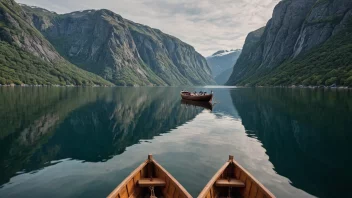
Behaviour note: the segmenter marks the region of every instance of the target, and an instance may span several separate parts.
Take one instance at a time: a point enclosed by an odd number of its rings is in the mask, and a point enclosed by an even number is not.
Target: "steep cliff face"
[[[236,84],[247,74],[251,72],[255,72],[252,69],[256,67],[260,62],[262,52],[262,48],[258,46],[260,45],[260,39],[264,33],[265,27],[263,27],[259,29],[248,34],[243,47],[242,52],[236,63],[234,67],[231,75],[228,80],[227,84],[231,85]],[[250,63],[253,65],[248,65],[248,63]]]
[[[32,17],[35,25],[52,44],[57,48],[60,53],[71,62],[87,70],[97,74],[110,81],[116,84],[121,85],[201,85],[214,83],[211,76],[211,72],[204,58],[194,50],[194,48],[174,37],[165,34],[158,30],[124,19],[120,16],[108,10],[89,10],[61,15],[55,14],[43,9],[36,9],[26,6],[22,6]]]
[[[19,5],[12,0],[1,0],[0,4],[0,19],[2,23],[1,30],[1,40],[19,46],[23,50],[27,51],[36,56],[44,60],[52,62],[52,61],[59,60],[60,56],[45,38],[34,28],[30,25],[33,25],[30,17],[23,11]]]
[[[0,84],[58,84],[64,85],[68,84],[83,85],[90,85],[94,84],[107,85],[112,85],[112,84],[93,74],[82,70],[69,63],[62,58],[52,45],[51,45],[33,25],[31,18],[19,5],[12,0],[1,0],[0,3]]]
[[[323,69],[333,71],[333,66],[325,66],[312,73],[304,79],[281,79],[278,78],[278,74],[276,70],[289,62],[300,61],[312,58],[311,52],[324,45],[329,41],[344,38],[346,42],[351,43],[344,33],[348,32],[351,20],[352,12],[352,1],[346,0],[295,0],[297,1],[284,0],[277,5],[274,10],[272,19],[269,20],[262,35],[258,38],[253,40],[253,33],[249,34],[246,40],[243,51],[244,51],[239,59],[227,84],[239,84],[243,85],[248,84],[254,85],[281,84],[283,85],[292,83],[299,84],[318,73]],[[285,73],[286,76],[293,75],[298,66],[282,68],[279,73]],[[344,82],[349,78],[335,76],[338,80],[335,82],[343,85],[348,85]],[[330,83],[328,76],[322,76],[320,80],[322,84]],[[312,59],[299,67],[308,71],[309,62],[311,65]],[[340,64],[339,67],[348,67],[348,64]],[[333,47],[329,52],[334,53]],[[331,62],[331,60],[327,60],[324,62]],[[254,42],[255,45],[248,44]],[[319,62],[314,63],[319,65]]]

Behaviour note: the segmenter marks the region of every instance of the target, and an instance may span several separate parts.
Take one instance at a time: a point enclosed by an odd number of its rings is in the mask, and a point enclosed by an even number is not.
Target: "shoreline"
[[[116,86],[100,85],[89,85],[91,86],[85,85],[30,85],[26,84],[16,85],[17,84],[4,85],[0,84],[0,87],[114,87]]]
[[[294,85],[290,86],[237,86],[235,87],[242,88],[281,88],[298,89],[331,89],[348,90],[352,90],[352,87],[344,86],[307,86],[301,85],[297,86]]]
[[[239,86],[219,85],[193,85],[173,86],[155,86],[157,85],[151,86],[146,85],[142,86],[120,86],[116,85],[112,86],[104,85],[29,85],[25,84],[17,85],[16,84],[4,85],[0,84],[0,87],[197,87],[202,86],[200,87],[212,86],[212,88],[216,88],[217,86],[222,87],[243,88],[279,88],[300,89],[329,89],[348,90],[352,90],[352,87],[342,86],[306,86],[302,85],[296,86],[295,85],[289,86]]]

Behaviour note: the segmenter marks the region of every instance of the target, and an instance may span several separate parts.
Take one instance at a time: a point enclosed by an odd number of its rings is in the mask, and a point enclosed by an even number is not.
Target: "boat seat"
[[[229,179],[231,180],[225,179],[218,179],[215,184],[215,186],[220,187],[245,187],[245,183],[237,179]]]
[[[158,178],[153,178],[151,181],[150,178],[142,178],[138,180],[138,185],[141,187],[148,187],[153,186],[151,187],[160,186],[166,186],[166,182],[162,179]]]

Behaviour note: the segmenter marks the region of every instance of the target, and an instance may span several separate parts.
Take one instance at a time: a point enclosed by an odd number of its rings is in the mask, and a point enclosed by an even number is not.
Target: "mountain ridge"
[[[47,10],[43,12],[37,8],[33,8],[26,5],[21,5],[31,16],[37,29],[51,42],[60,53],[72,63],[86,70],[97,74],[118,85],[197,85],[214,84],[209,67],[204,57],[195,51],[194,47],[187,44],[175,37],[164,33],[157,29],[133,22],[107,9],[78,11],[64,14],[56,14]],[[103,53],[105,57],[101,57]]]
[[[12,0],[1,0],[0,3],[0,84],[15,84],[19,85],[24,84],[39,84],[46,85],[50,84],[63,85],[107,85],[111,86],[113,84],[93,74],[78,68],[66,61],[55,49],[41,34],[40,32],[33,27],[33,24],[26,12],[24,12],[18,4]]]
[[[298,85],[329,86],[333,85],[344,86],[352,86],[351,64],[352,59],[344,57],[349,55],[351,40],[349,35],[352,17],[352,2],[345,0],[302,0],[292,1],[286,0],[279,3],[274,9],[273,16],[268,22],[266,26],[260,30],[256,36],[253,32],[248,34],[244,45],[242,54],[236,64],[227,85],[237,85],[260,86],[281,85],[285,86]],[[334,50],[343,48],[345,50]],[[322,57],[321,54],[327,54]]]

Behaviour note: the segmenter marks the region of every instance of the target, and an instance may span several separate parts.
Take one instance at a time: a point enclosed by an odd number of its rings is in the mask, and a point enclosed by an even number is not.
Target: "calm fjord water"
[[[193,196],[197,196],[208,181],[227,159],[229,154],[233,154],[236,160],[246,168],[278,197],[351,197],[352,159],[352,91],[296,89],[277,89],[211,88],[215,93],[216,104],[212,111],[198,107],[181,104],[179,92],[182,88],[169,87],[165,88],[21,88],[2,87],[0,93],[0,197],[103,197],[108,195],[122,180],[146,158],[148,153],[153,153],[155,159],[171,173]],[[199,90],[205,88],[186,88],[190,90]]]

